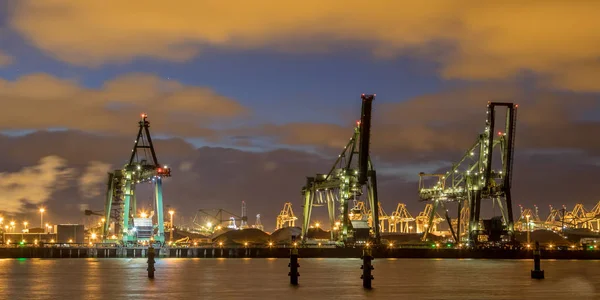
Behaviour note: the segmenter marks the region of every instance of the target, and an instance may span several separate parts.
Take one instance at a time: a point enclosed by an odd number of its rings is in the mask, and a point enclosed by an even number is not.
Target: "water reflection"
[[[600,281],[600,261],[543,261],[542,267],[546,272],[546,279],[539,281],[529,279],[532,261],[493,260],[413,259],[375,259],[374,264],[374,291],[363,291],[360,279],[360,259],[300,259],[300,287],[289,286],[287,259],[157,259],[155,280],[147,279],[145,258],[130,259],[14,259],[0,260],[0,298],[5,299],[230,299],[353,299],[393,297],[406,299],[600,299],[600,292],[596,283]]]

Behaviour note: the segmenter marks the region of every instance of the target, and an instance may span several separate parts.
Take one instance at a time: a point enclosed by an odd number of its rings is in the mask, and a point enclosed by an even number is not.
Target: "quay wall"
[[[129,248],[119,247],[21,247],[10,248],[0,248],[0,259],[5,258],[127,258],[146,257],[148,248],[142,247]],[[456,249],[383,249],[373,249],[374,258],[435,258],[458,259],[533,259],[532,251],[520,250],[494,250],[490,249],[482,250]],[[161,248],[155,250],[158,258],[165,257],[189,258],[289,258],[290,248]],[[299,254],[301,258],[361,258],[362,249],[358,248],[299,248]],[[600,251],[574,250],[541,250],[542,259],[569,259],[600,260]]]

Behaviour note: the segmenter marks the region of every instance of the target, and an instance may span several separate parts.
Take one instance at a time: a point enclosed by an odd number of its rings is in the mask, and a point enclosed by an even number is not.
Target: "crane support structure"
[[[366,242],[366,239],[373,239],[375,243],[379,243],[381,229],[379,225],[376,172],[370,158],[370,139],[372,104],[376,95],[366,95],[361,95],[362,102],[361,118],[354,130],[354,133],[338,158],[327,174],[318,174],[314,177],[307,177],[306,185],[302,188],[302,194],[304,199],[302,233],[303,239],[306,239],[306,234],[310,225],[310,220],[313,206],[321,206],[326,204],[328,209],[331,232],[331,240],[336,240],[343,243]],[[356,220],[351,219],[349,203],[362,195],[365,185],[368,206],[370,213],[371,227],[367,219]],[[336,212],[336,202],[340,206]],[[354,159],[356,155],[359,159]]]
[[[164,243],[164,219],[162,189],[162,178],[171,176],[169,167],[159,164],[149,131],[150,123],[147,119],[147,114],[143,113],[140,119],[138,133],[128,163],[122,168],[108,174],[108,178],[105,205],[105,222],[103,230],[103,240],[115,243],[115,239],[109,238],[109,227],[112,220],[114,223],[114,236],[124,244],[135,243],[145,241],[152,241]],[[142,213],[138,217],[135,189],[139,183],[154,183],[154,202],[156,213],[152,213],[148,219],[148,214]],[[156,216],[156,222],[152,221],[152,216]]]
[[[457,242],[462,239],[460,235],[463,231],[460,227],[465,222],[461,221],[461,217],[468,216],[467,242],[477,243],[485,233],[481,225],[480,217],[482,200],[489,199],[500,208],[502,216],[502,223],[505,233],[514,239],[514,223],[512,207],[511,188],[516,127],[517,105],[512,103],[488,102],[486,124],[484,131],[461,159],[446,174],[430,174],[420,173],[419,194],[421,201],[431,201],[434,206],[423,239],[425,241],[433,223],[436,210],[440,206],[446,210],[446,219],[450,221],[446,207],[446,203],[457,203],[458,220],[453,235]],[[504,132],[495,133],[496,117],[496,111],[498,107],[506,109],[506,121]],[[492,165],[496,148],[499,148],[501,166],[498,170],[494,170]],[[425,181],[425,177],[438,177],[433,187],[427,187]]]

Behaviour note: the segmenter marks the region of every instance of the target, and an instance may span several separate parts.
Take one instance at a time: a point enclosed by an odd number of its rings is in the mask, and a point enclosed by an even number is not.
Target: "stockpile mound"
[[[421,243],[422,233],[417,233],[395,234],[385,234],[385,233],[381,235],[381,238],[394,243],[396,244],[401,243],[409,244],[414,243]],[[428,240],[433,241],[439,241],[443,240],[443,238],[432,234],[428,234]]]
[[[309,228],[307,234],[307,238],[310,239],[324,239],[326,240],[331,238],[331,235],[329,231],[325,231],[320,228]]]
[[[213,242],[222,242],[225,244],[235,244],[244,245],[245,243],[252,244],[267,244],[272,238],[266,233],[258,229],[248,228],[249,229],[237,230],[233,230],[225,232],[213,238]]]
[[[292,236],[296,236],[299,240],[302,230],[298,227],[286,227],[277,230],[271,234],[271,239],[274,243],[283,242],[288,242],[290,241]]]
[[[536,230],[531,232],[530,233],[530,240],[533,244],[536,240],[541,244],[567,245],[569,245],[569,241],[558,234],[548,230]],[[519,242],[523,243],[527,243],[527,232],[516,232],[515,237]]]
[[[200,239],[209,238],[208,236],[200,234],[195,233],[191,233],[183,230],[175,229],[175,230],[173,233],[173,238],[174,240],[178,240],[183,238],[188,237],[192,240]],[[166,235],[169,236],[169,234],[167,231]]]

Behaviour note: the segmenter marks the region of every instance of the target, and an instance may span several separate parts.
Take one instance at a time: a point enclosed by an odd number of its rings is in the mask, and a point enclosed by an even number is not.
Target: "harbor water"
[[[332,259],[328,258],[300,259],[299,286],[291,286],[288,280],[288,259],[241,258],[237,259],[169,258],[157,259],[155,279],[147,279],[146,258],[114,259],[89,258],[91,259],[0,259],[0,299],[250,299],[362,299],[366,298],[395,299],[600,299],[600,261],[542,260],[542,267],[547,275],[545,280],[534,280],[529,277],[534,263],[530,260],[440,259],[374,259],[373,290],[363,290],[359,259]]]

